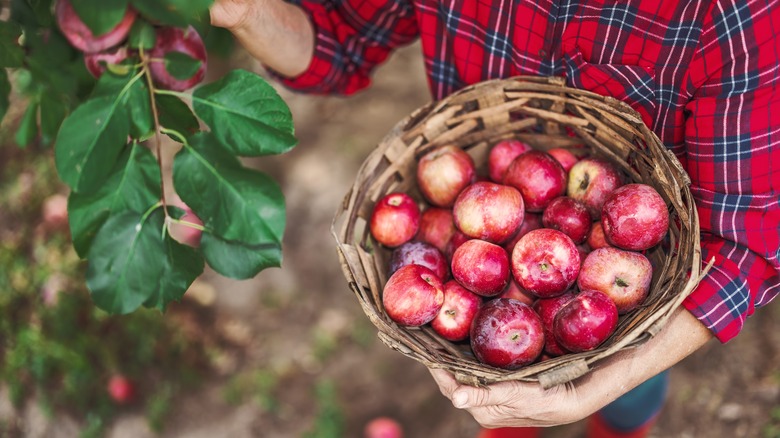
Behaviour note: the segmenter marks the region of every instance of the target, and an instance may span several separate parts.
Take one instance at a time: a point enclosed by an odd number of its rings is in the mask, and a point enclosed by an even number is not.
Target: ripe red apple
[[[133,383],[126,377],[122,375],[114,375],[110,377],[107,387],[108,394],[116,403],[123,404],[131,402],[135,395],[135,391]]]
[[[573,241],[567,235],[560,231],[546,228],[542,228],[529,232],[518,241],[513,250],[511,257],[513,275],[521,287],[540,298],[549,298],[562,294],[573,285],[577,278],[580,268],[580,255]]]
[[[102,35],[95,35],[80,18],[72,6],[70,0],[57,0],[55,7],[55,18],[58,26],[62,33],[72,46],[86,53],[91,53],[100,52],[120,44],[127,36],[137,16],[136,10],[129,6],[122,19],[114,28]]]
[[[564,148],[553,148],[547,151],[551,156],[552,156],[559,162],[567,173],[575,163],[579,161],[579,158],[568,149]]]
[[[84,61],[87,69],[93,77],[98,78],[106,71],[106,65],[117,65],[129,57],[130,53],[125,45],[94,53],[88,53],[84,54]]]
[[[510,274],[510,280],[508,285],[501,294],[498,295],[497,298],[501,298],[514,299],[529,305],[532,305],[537,299],[537,297],[529,292],[521,288],[515,279]]]
[[[551,356],[556,357],[567,353],[568,351],[561,346],[555,338],[553,332],[554,319],[557,312],[575,296],[574,291],[570,290],[556,297],[540,299],[536,300],[532,305],[533,310],[540,316],[544,328],[545,338],[545,344],[544,351]]]
[[[556,339],[561,346],[567,350],[574,353],[593,350],[603,343],[615,330],[618,320],[618,314],[614,302],[602,292],[591,290],[582,290],[558,311],[553,321],[553,332]]]
[[[441,251],[429,243],[420,241],[409,241],[395,248],[391,253],[389,274],[392,274],[403,266],[411,264],[416,264],[424,266],[432,270],[442,281],[446,281],[449,277],[450,273],[449,262]]]
[[[476,177],[475,163],[470,155],[462,149],[453,145],[447,145],[435,149],[422,156],[418,161],[416,176],[418,188],[426,199],[433,205],[439,207],[452,207],[459,193],[466,187],[474,182]]]
[[[598,220],[601,215],[601,208],[609,194],[624,183],[618,170],[611,162],[601,159],[590,157],[581,160],[574,164],[568,173],[568,182],[566,190],[567,195],[583,203],[586,207],[594,220]]]
[[[174,27],[164,26],[156,29],[156,45],[150,52],[151,59],[150,70],[155,83],[162,88],[177,91],[185,91],[195,86],[204,79],[207,67],[207,52],[201,37],[195,28],[190,26],[185,29]],[[199,67],[193,75],[186,79],[180,79],[171,75],[166,67],[165,56],[173,52],[180,52],[200,62]]]
[[[189,206],[184,203],[178,195],[174,195],[169,201],[169,204],[183,209],[185,213],[180,218],[181,222],[173,221],[169,223],[168,231],[171,237],[180,243],[193,247],[199,247],[202,236],[202,230],[196,226],[203,226],[202,220],[193,212]],[[189,225],[194,224],[195,226]]]
[[[561,196],[551,201],[544,210],[542,218],[544,227],[555,229],[561,231],[567,235],[577,244],[583,243],[586,239],[591,227],[592,221],[591,216],[588,212],[584,204],[568,196]]]
[[[606,247],[592,251],[583,262],[577,282],[581,290],[590,289],[599,291],[605,294],[615,302],[619,315],[634,309],[643,303],[647,296],[651,285],[653,268],[647,257],[638,252],[624,250],[612,247]]]
[[[530,231],[536,229],[543,228],[544,226],[542,222],[542,214],[537,213],[533,213],[526,211],[524,215],[524,219],[517,233],[506,242],[503,245],[509,254],[511,254],[515,244],[521,238]]]
[[[507,240],[519,230],[524,218],[524,206],[522,194],[514,187],[490,182],[476,182],[463,189],[456,199],[453,209],[453,218],[457,228],[471,238],[480,239],[499,244]]]
[[[471,239],[459,246],[452,255],[451,271],[454,278],[467,289],[481,296],[490,297],[500,294],[507,286],[510,276],[509,258],[506,251],[500,246],[480,239]]]
[[[453,236],[456,231],[452,211],[451,209],[433,207],[429,207],[423,211],[421,215],[418,233],[416,238],[421,241],[427,242],[438,248],[442,253],[446,254],[448,245]]]
[[[431,322],[431,326],[439,335],[448,340],[455,342],[465,340],[469,335],[469,331],[473,320],[483,301],[481,297],[465,288],[453,279],[444,283],[444,303],[437,315]]]
[[[544,329],[540,318],[530,306],[515,300],[498,298],[487,302],[480,309],[474,319],[470,333],[470,344],[475,355],[479,361],[491,366],[507,369],[516,369],[534,362],[542,352],[544,345]]]
[[[363,437],[366,438],[403,438],[404,436],[403,428],[401,427],[400,423],[392,418],[383,416],[374,418],[365,425]]]
[[[519,155],[532,149],[528,144],[515,139],[506,139],[500,141],[491,147],[487,158],[488,174],[491,181],[498,183],[503,183],[505,172],[510,163]]]
[[[612,245],[631,250],[640,251],[653,247],[664,239],[669,227],[669,215],[666,203],[657,191],[650,185],[638,183],[631,183],[623,186],[615,190],[607,199],[602,208],[602,225],[606,239]]]
[[[594,221],[592,224],[586,241],[590,248],[594,250],[605,247],[611,246],[606,240],[601,222],[602,221]]]
[[[526,210],[532,212],[542,212],[547,205],[555,198],[564,194],[566,190],[566,173],[558,161],[546,152],[535,150],[531,150],[516,157],[507,168],[504,179],[504,184],[517,188],[522,193]]]
[[[448,243],[447,248],[445,254],[447,258],[451,260],[454,253],[462,244],[472,239],[466,235],[459,230],[456,229],[456,231]]]
[[[391,275],[383,289],[382,300],[384,308],[390,318],[397,323],[406,326],[421,326],[433,320],[442,306],[444,301],[443,283],[434,272],[424,266],[412,264],[404,266]]]
[[[393,248],[411,240],[418,232],[421,213],[418,205],[410,195],[402,192],[395,192],[383,196],[374,206],[369,223],[370,232],[378,242],[388,247]]]

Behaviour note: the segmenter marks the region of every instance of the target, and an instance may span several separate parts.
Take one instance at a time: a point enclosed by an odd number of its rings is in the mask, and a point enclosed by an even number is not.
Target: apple
[[[660,194],[650,185],[639,183],[633,183],[622,186],[614,191],[606,200],[602,208],[602,226],[606,239],[610,244],[625,249],[637,251],[643,251],[656,245],[662,241],[668,232],[669,224],[669,215],[667,206]]]
[[[68,228],[68,201],[67,196],[58,193],[49,196],[43,201],[42,208],[42,216],[44,228],[51,230],[63,230]]]
[[[652,279],[653,268],[648,258],[639,252],[629,251],[613,247],[605,247],[592,251],[583,262],[577,282],[579,289],[597,290],[607,295],[615,304],[619,314],[625,314],[642,304],[648,295]]]
[[[129,57],[130,51],[124,46],[120,46],[94,53],[88,53],[84,54],[84,61],[87,69],[93,77],[98,78],[103,74],[108,66],[117,65]]]
[[[540,316],[544,328],[545,338],[545,342],[544,351],[549,355],[555,357],[560,356],[567,353],[567,350],[562,347],[554,337],[553,330],[554,319],[557,312],[575,296],[574,291],[570,290],[556,297],[540,299],[536,300],[532,305],[533,310]]]
[[[392,251],[390,259],[390,275],[403,266],[410,264],[416,264],[424,266],[432,270],[442,281],[446,281],[450,277],[449,267],[449,263],[445,255],[434,246],[426,242],[418,241],[409,241],[397,247]]]
[[[163,26],[156,29],[156,44],[150,52],[152,60],[149,66],[153,80],[160,88],[176,91],[185,91],[195,86],[204,79],[207,67],[207,51],[200,35],[194,27],[189,26],[185,29],[168,26]],[[165,56],[174,52],[180,52],[201,63],[197,69],[189,78],[183,79],[172,76],[166,65]]]
[[[509,255],[501,246],[479,239],[471,239],[459,246],[453,254],[451,264],[452,276],[463,286],[469,290],[481,296],[492,297],[501,293],[507,287],[510,277]]]
[[[486,302],[480,309],[474,319],[470,332],[470,342],[472,350],[477,358],[481,363],[500,368],[513,370],[534,362],[542,353],[544,345],[544,329],[539,315],[528,305],[515,300],[499,298]]]
[[[369,222],[369,228],[372,235],[378,242],[388,247],[393,248],[413,239],[418,232],[421,214],[419,206],[411,196],[402,192],[394,192],[383,196],[374,206]]]
[[[403,429],[398,421],[389,417],[381,416],[373,419],[366,424],[364,428],[363,438],[403,438],[404,434]]]
[[[451,260],[454,253],[462,244],[472,239],[457,229],[448,243],[445,255]]]
[[[578,157],[568,149],[564,148],[553,148],[547,151],[547,152],[557,160],[561,165],[566,172],[568,172],[574,164],[578,162],[580,158]]]
[[[168,228],[169,233],[172,238],[180,243],[193,247],[199,247],[202,236],[202,229],[198,228],[203,226],[203,222],[191,209],[188,205],[184,203],[178,195],[174,195],[169,201],[169,204],[183,209],[185,213],[180,218],[181,222],[175,221],[170,222]],[[189,225],[194,224],[195,226]]]
[[[574,164],[568,173],[568,182],[565,193],[570,197],[583,203],[586,207],[594,220],[598,220],[601,215],[601,208],[606,199],[612,192],[623,184],[623,180],[618,170],[611,162],[597,158],[589,157],[581,160]]]
[[[516,243],[511,255],[512,273],[521,287],[540,298],[549,298],[562,294],[574,284],[578,276],[580,268],[580,255],[573,240],[561,231],[545,228],[530,231]]]
[[[418,160],[416,172],[417,185],[424,198],[434,206],[441,207],[452,207],[459,193],[476,180],[476,171],[475,164],[471,156],[461,148],[453,145],[447,145],[435,149],[426,153]]]
[[[431,322],[431,326],[434,331],[447,340],[455,342],[465,340],[469,335],[469,331],[473,320],[483,301],[481,297],[465,288],[454,280],[449,280],[444,285],[444,302],[440,310],[436,316]]]
[[[510,255],[517,241],[530,231],[536,229],[543,228],[544,226],[542,222],[542,214],[537,213],[533,213],[526,211],[524,215],[523,223],[521,225],[517,233],[506,242],[503,245]]]
[[[567,175],[563,168],[557,160],[547,153],[539,150],[531,150],[518,156],[511,162],[506,171],[503,183],[516,188],[522,193],[526,210],[532,212],[542,212],[547,205],[555,198],[564,194],[566,190],[566,181]]]
[[[456,227],[469,237],[499,244],[506,241],[516,233],[521,225],[524,218],[524,202],[521,194],[515,187],[489,182],[476,182],[463,189],[456,199],[453,208],[453,217]]]
[[[451,209],[434,207],[429,207],[422,212],[420,220],[418,233],[415,239],[430,243],[439,249],[442,253],[446,254],[448,245],[456,231],[452,211]]]
[[[490,148],[487,160],[488,174],[490,180],[497,183],[502,183],[504,179],[504,175],[510,163],[519,155],[532,149],[528,144],[515,139],[506,139],[498,142]]]
[[[125,376],[117,374],[110,377],[107,387],[108,394],[115,403],[124,404],[131,402],[135,395],[135,391],[133,383]]]
[[[70,0],[57,0],[54,13],[57,24],[62,33],[72,46],[80,50],[85,53],[91,53],[100,52],[115,46],[124,41],[137,17],[135,9],[128,7],[121,21],[112,30],[100,35],[95,35],[81,19],[73,8]]]
[[[515,279],[510,275],[510,280],[508,285],[501,294],[498,295],[497,298],[501,298],[514,299],[529,305],[533,304],[537,300],[536,296],[521,288]]]
[[[428,323],[434,319],[443,305],[444,299],[443,282],[430,269],[420,265],[413,264],[402,267],[392,274],[383,288],[382,299],[383,306],[389,317],[397,323],[406,326],[421,326]]]
[[[594,250],[605,247],[612,246],[606,240],[601,222],[602,221],[594,221],[591,226],[591,228],[587,237],[586,242],[590,248]]]
[[[553,324],[553,333],[557,342],[568,351],[576,353],[593,350],[603,343],[615,330],[618,320],[618,313],[614,302],[607,296],[601,292],[593,290],[582,290],[556,313]]]
[[[561,231],[567,235],[577,244],[584,243],[591,228],[592,221],[591,216],[584,204],[568,196],[560,196],[550,202],[543,212],[542,220],[544,227],[555,229]]]

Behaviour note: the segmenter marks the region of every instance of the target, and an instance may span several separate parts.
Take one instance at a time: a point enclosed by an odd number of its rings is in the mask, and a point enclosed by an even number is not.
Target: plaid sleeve
[[[407,1],[377,0],[291,0],[290,2],[303,8],[309,16],[315,32],[315,45],[313,58],[306,71],[294,78],[283,77],[274,71],[270,71],[284,86],[303,92],[317,94],[351,94],[369,86],[371,71],[387,59],[394,49],[414,41],[419,36],[414,7]]]
[[[736,336],[755,309],[770,302],[780,291],[780,140],[780,40],[773,35],[780,26],[780,7],[766,7],[766,2],[735,1],[732,5],[716,2],[709,23],[705,23],[699,52],[691,64],[689,82],[696,91],[687,108],[689,115],[686,124],[686,164],[701,223],[703,260],[716,259],[711,271],[684,303],[685,307],[713,332],[722,343]]]

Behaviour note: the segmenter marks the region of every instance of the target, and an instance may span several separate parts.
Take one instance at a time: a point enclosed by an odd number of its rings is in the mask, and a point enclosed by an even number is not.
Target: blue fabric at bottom
[[[668,389],[669,371],[666,370],[643,383],[614,401],[598,412],[608,426],[617,431],[624,432],[630,431],[638,428],[654,417],[663,407]]]

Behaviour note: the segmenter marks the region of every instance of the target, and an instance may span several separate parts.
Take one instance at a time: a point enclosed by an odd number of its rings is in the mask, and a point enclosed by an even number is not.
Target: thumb
[[[466,409],[494,404],[491,399],[491,390],[488,388],[479,388],[473,387],[461,386],[453,392],[451,397],[453,405],[457,408]]]

